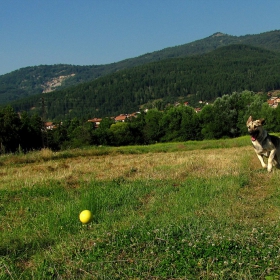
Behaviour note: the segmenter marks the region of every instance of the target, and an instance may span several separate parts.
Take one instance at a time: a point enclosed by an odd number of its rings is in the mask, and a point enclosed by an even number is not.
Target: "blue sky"
[[[183,44],[207,37],[218,31],[231,35],[240,36],[248,34],[257,34],[268,31],[280,29],[279,13],[280,9],[280,0],[0,0],[0,75],[25,67],[46,64],[50,65],[61,63],[79,65],[93,65],[106,64],[137,56],[165,48]]]

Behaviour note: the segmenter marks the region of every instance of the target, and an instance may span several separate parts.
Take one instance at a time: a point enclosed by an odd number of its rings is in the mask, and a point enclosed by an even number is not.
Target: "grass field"
[[[236,139],[210,141],[158,144],[149,146],[111,147],[95,147],[54,153],[48,150],[26,154],[0,155],[0,279],[263,279],[267,280],[280,279],[280,170],[274,169],[272,173],[263,170],[252,148],[248,136]],[[79,212],[88,208],[94,215],[94,221],[84,226],[79,220]]]

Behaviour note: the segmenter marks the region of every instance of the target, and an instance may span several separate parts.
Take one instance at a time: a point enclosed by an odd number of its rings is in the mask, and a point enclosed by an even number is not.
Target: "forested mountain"
[[[158,62],[173,58],[180,58],[199,55],[210,52],[224,46],[235,44],[245,44],[259,47],[278,52],[280,51],[280,30],[276,30],[255,35],[233,36],[218,32],[206,38],[182,45],[168,48],[150,53],[145,54],[135,58],[128,59],[115,63],[103,65],[82,66],[66,65],[47,65],[33,66],[20,69],[4,75],[0,75],[0,104],[5,104],[30,96],[39,94],[57,89],[61,89],[67,87],[94,80],[103,76],[125,69],[131,68],[153,62]]]
[[[42,115],[46,111],[48,120],[62,120],[66,118],[75,118],[84,119],[96,117],[115,116],[121,113],[130,113],[139,110],[140,106],[153,107],[163,109],[167,104],[177,101],[188,102],[194,107],[199,100],[212,101],[217,97],[237,91],[249,90],[254,92],[267,91],[280,88],[280,53],[245,45],[235,44],[220,48],[205,54],[188,57],[167,59],[120,71],[100,78],[90,82],[84,83],[62,90],[34,96],[11,103],[16,111],[27,111],[32,110]]]

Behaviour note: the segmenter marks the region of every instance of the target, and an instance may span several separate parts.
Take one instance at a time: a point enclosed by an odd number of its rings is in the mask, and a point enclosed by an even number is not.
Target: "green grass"
[[[125,147],[115,148],[103,147],[54,153],[44,151],[44,157],[39,153],[16,156],[12,155],[0,157],[0,170],[4,184],[0,189],[0,279],[264,279],[268,280],[280,278],[280,237],[279,217],[280,211],[279,170],[274,170],[270,175],[262,169],[246,137],[233,140],[159,144],[149,146]],[[80,212],[85,209],[91,210],[95,218],[90,224],[82,225],[78,218]],[[100,176],[101,170],[109,167],[109,175],[118,169],[116,175],[106,179]],[[125,166],[129,159],[134,165]],[[96,153],[103,148],[106,153]],[[75,169],[79,162],[82,169]],[[90,160],[90,168],[88,172],[87,165]]]

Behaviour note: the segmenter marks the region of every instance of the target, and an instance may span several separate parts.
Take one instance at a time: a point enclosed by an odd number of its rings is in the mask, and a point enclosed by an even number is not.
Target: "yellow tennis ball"
[[[92,213],[90,213],[92,212],[88,210],[84,210],[80,213],[79,217],[80,221],[84,224],[86,224],[92,221],[93,217]]]

